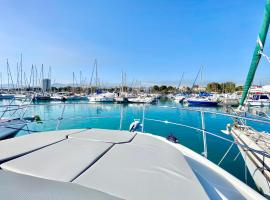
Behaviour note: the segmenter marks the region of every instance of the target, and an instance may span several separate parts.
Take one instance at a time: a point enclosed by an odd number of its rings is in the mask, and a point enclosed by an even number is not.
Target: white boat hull
[[[184,102],[182,101],[186,98],[183,96],[177,96],[174,98],[174,102],[175,101],[179,103]]]
[[[221,103],[222,105],[231,106],[238,106],[239,104],[239,99],[230,99],[226,98],[224,99],[223,99]]]
[[[88,100],[89,98],[89,102],[113,102],[114,100],[114,98],[108,97],[89,97]]]
[[[259,170],[263,168],[263,166],[262,162],[265,158],[265,165],[269,166],[270,162],[270,159],[265,157],[264,159],[262,155],[261,155],[255,152],[248,151],[243,148],[242,146],[238,145],[238,147],[242,156],[251,175],[258,189],[265,195],[269,197],[270,197],[270,183],[269,179],[266,178],[270,176],[270,175],[269,171],[265,170]],[[264,151],[259,146],[245,135],[241,130],[233,128],[231,132],[233,137],[238,143],[242,145],[246,145],[251,148],[260,151]]]
[[[248,101],[248,105],[251,106],[269,106],[270,104],[270,102],[268,101]]]
[[[131,103],[152,103],[156,100],[154,98],[148,97],[146,98],[130,98],[127,100]]]

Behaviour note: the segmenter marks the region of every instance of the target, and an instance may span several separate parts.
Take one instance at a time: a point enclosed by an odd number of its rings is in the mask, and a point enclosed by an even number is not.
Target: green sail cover
[[[257,41],[256,47],[254,51],[248,74],[246,80],[244,88],[240,102],[240,106],[243,106],[244,102],[246,98],[250,87],[253,81],[257,67],[259,63],[261,56],[261,52],[263,52],[263,50],[267,34],[269,26],[270,16],[270,0],[267,0],[266,2],[264,14],[264,18],[263,23],[261,27]]]

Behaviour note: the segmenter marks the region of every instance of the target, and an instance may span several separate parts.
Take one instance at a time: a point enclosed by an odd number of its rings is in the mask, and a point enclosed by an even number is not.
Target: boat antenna
[[[263,23],[262,23],[260,31],[257,39],[256,46],[254,50],[252,59],[247,77],[245,83],[243,92],[241,98],[239,107],[240,109],[243,105],[248,93],[250,87],[253,81],[260,59],[262,55],[266,38],[269,26],[270,18],[270,0],[266,0]]]

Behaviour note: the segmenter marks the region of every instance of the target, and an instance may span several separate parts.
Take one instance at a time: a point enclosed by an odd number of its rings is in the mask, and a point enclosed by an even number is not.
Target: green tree
[[[207,92],[219,92],[217,93],[221,92],[221,85],[219,83],[215,82],[210,82],[212,83],[208,83],[206,89]]]
[[[223,82],[222,92],[229,93],[235,92],[235,87],[236,87],[235,83],[231,82],[225,82],[224,84]]]
[[[172,92],[176,89],[174,87],[170,86],[167,87],[167,92]]]
[[[166,85],[162,85],[160,88],[160,91],[164,93],[168,92],[167,91],[167,86]]]
[[[159,92],[160,91],[160,87],[158,85],[154,85],[153,88],[153,92]]]
[[[234,89],[237,91],[243,91],[243,86],[238,86]]]

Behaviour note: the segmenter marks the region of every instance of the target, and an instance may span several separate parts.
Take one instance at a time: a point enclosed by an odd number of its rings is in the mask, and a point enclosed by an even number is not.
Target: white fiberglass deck
[[[147,134],[97,129],[80,129],[78,130],[56,131],[44,133],[39,133],[6,140],[0,142],[0,187],[1,197],[8,199],[24,199],[25,195],[29,199],[49,199],[45,197],[54,197],[50,199],[72,199],[75,195],[77,199],[176,199],[259,199],[263,197],[223,170],[201,156],[182,146],[171,143],[160,137]],[[20,195],[15,195],[18,187]]]

